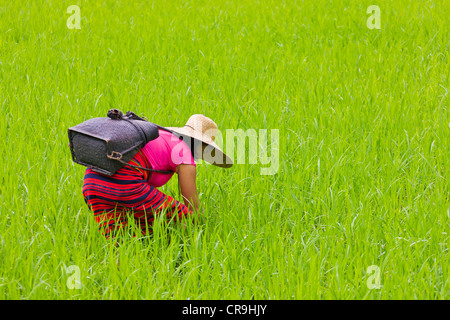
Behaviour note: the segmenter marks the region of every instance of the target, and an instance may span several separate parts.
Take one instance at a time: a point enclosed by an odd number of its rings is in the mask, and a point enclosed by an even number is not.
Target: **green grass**
[[[0,219],[0,299],[450,299],[449,235],[450,231],[449,160],[450,133],[449,100],[450,5],[448,1],[330,1],[157,1],[147,4],[136,1],[4,1],[0,3]],[[261,164],[238,164],[226,170],[200,163],[197,183],[206,217],[203,223],[183,229],[158,222],[153,238],[142,240],[126,236],[120,248],[111,247],[102,237],[81,195],[84,167],[71,162],[66,129],[92,117],[103,117],[110,108],[131,110],[165,126],[182,126],[191,114],[201,113],[216,120],[220,129],[279,129],[279,168],[275,175],[260,175]],[[366,28],[367,6],[375,4],[381,8],[381,30]],[[80,30],[66,28],[68,5],[79,5],[82,17]],[[68,289],[66,267],[73,265],[80,267],[82,289]],[[369,289],[367,268],[373,264],[380,268],[381,289]],[[179,199],[176,176],[162,190]]]

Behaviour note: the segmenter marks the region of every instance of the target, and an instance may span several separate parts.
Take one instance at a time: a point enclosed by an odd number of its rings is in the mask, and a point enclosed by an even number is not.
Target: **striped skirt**
[[[181,218],[189,213],[188,209],[184,204],[165,194],[147,183],[147,181],[151,172],[144,170],[125,166],[120,169],[112,176],[108,176],[97,173],[90,169],[86,169],[83,186],[83,196],[88,206],[93,213],[100,230],[107,238],[115,235],[115,231],[122,229],[129,224],[129,218],[133,219],[137,227],[140,228],[142,235],[146,235],[147,231],[151,231],[151,227],[156,216],[160,214],[165,214],[168,219],[175,218]],[[139,151],[129,163],[146,168],[152,168],[145,156]]]

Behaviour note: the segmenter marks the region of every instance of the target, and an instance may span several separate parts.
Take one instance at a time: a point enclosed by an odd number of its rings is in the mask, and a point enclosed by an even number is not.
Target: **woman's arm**
[[[185,204],[189,209],[191,211],[198,211],[200,206],[196,185],[196,166],[192,165],[185,164],[181,164],[177,166],[176,171],[178,174],[180,188],[183,199]]]

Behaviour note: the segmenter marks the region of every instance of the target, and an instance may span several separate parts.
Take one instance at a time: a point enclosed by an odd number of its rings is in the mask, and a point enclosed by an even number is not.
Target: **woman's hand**
[[[196,185],[196,166],[187,164],[181,164],[177,166],[176,171],[178,175],[180,188],[183,199],[185,204],[190,211],[199,211],[200,204],[199,202],[197,190]]]

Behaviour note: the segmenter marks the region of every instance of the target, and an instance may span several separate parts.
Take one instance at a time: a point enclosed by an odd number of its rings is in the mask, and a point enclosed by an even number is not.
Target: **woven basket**
[[[140,149],[148,142],[159,137],[158,126],[139,117],[129,111],[125,116],[119,109],[112,109],[108,111],[108,117],[104,118],[93,118],[68,129],[69,145],[74,162],[88,167],[97,172],[110,176],[129,162]],[[148,169],[151,171],[159,171],[155,170]]]

